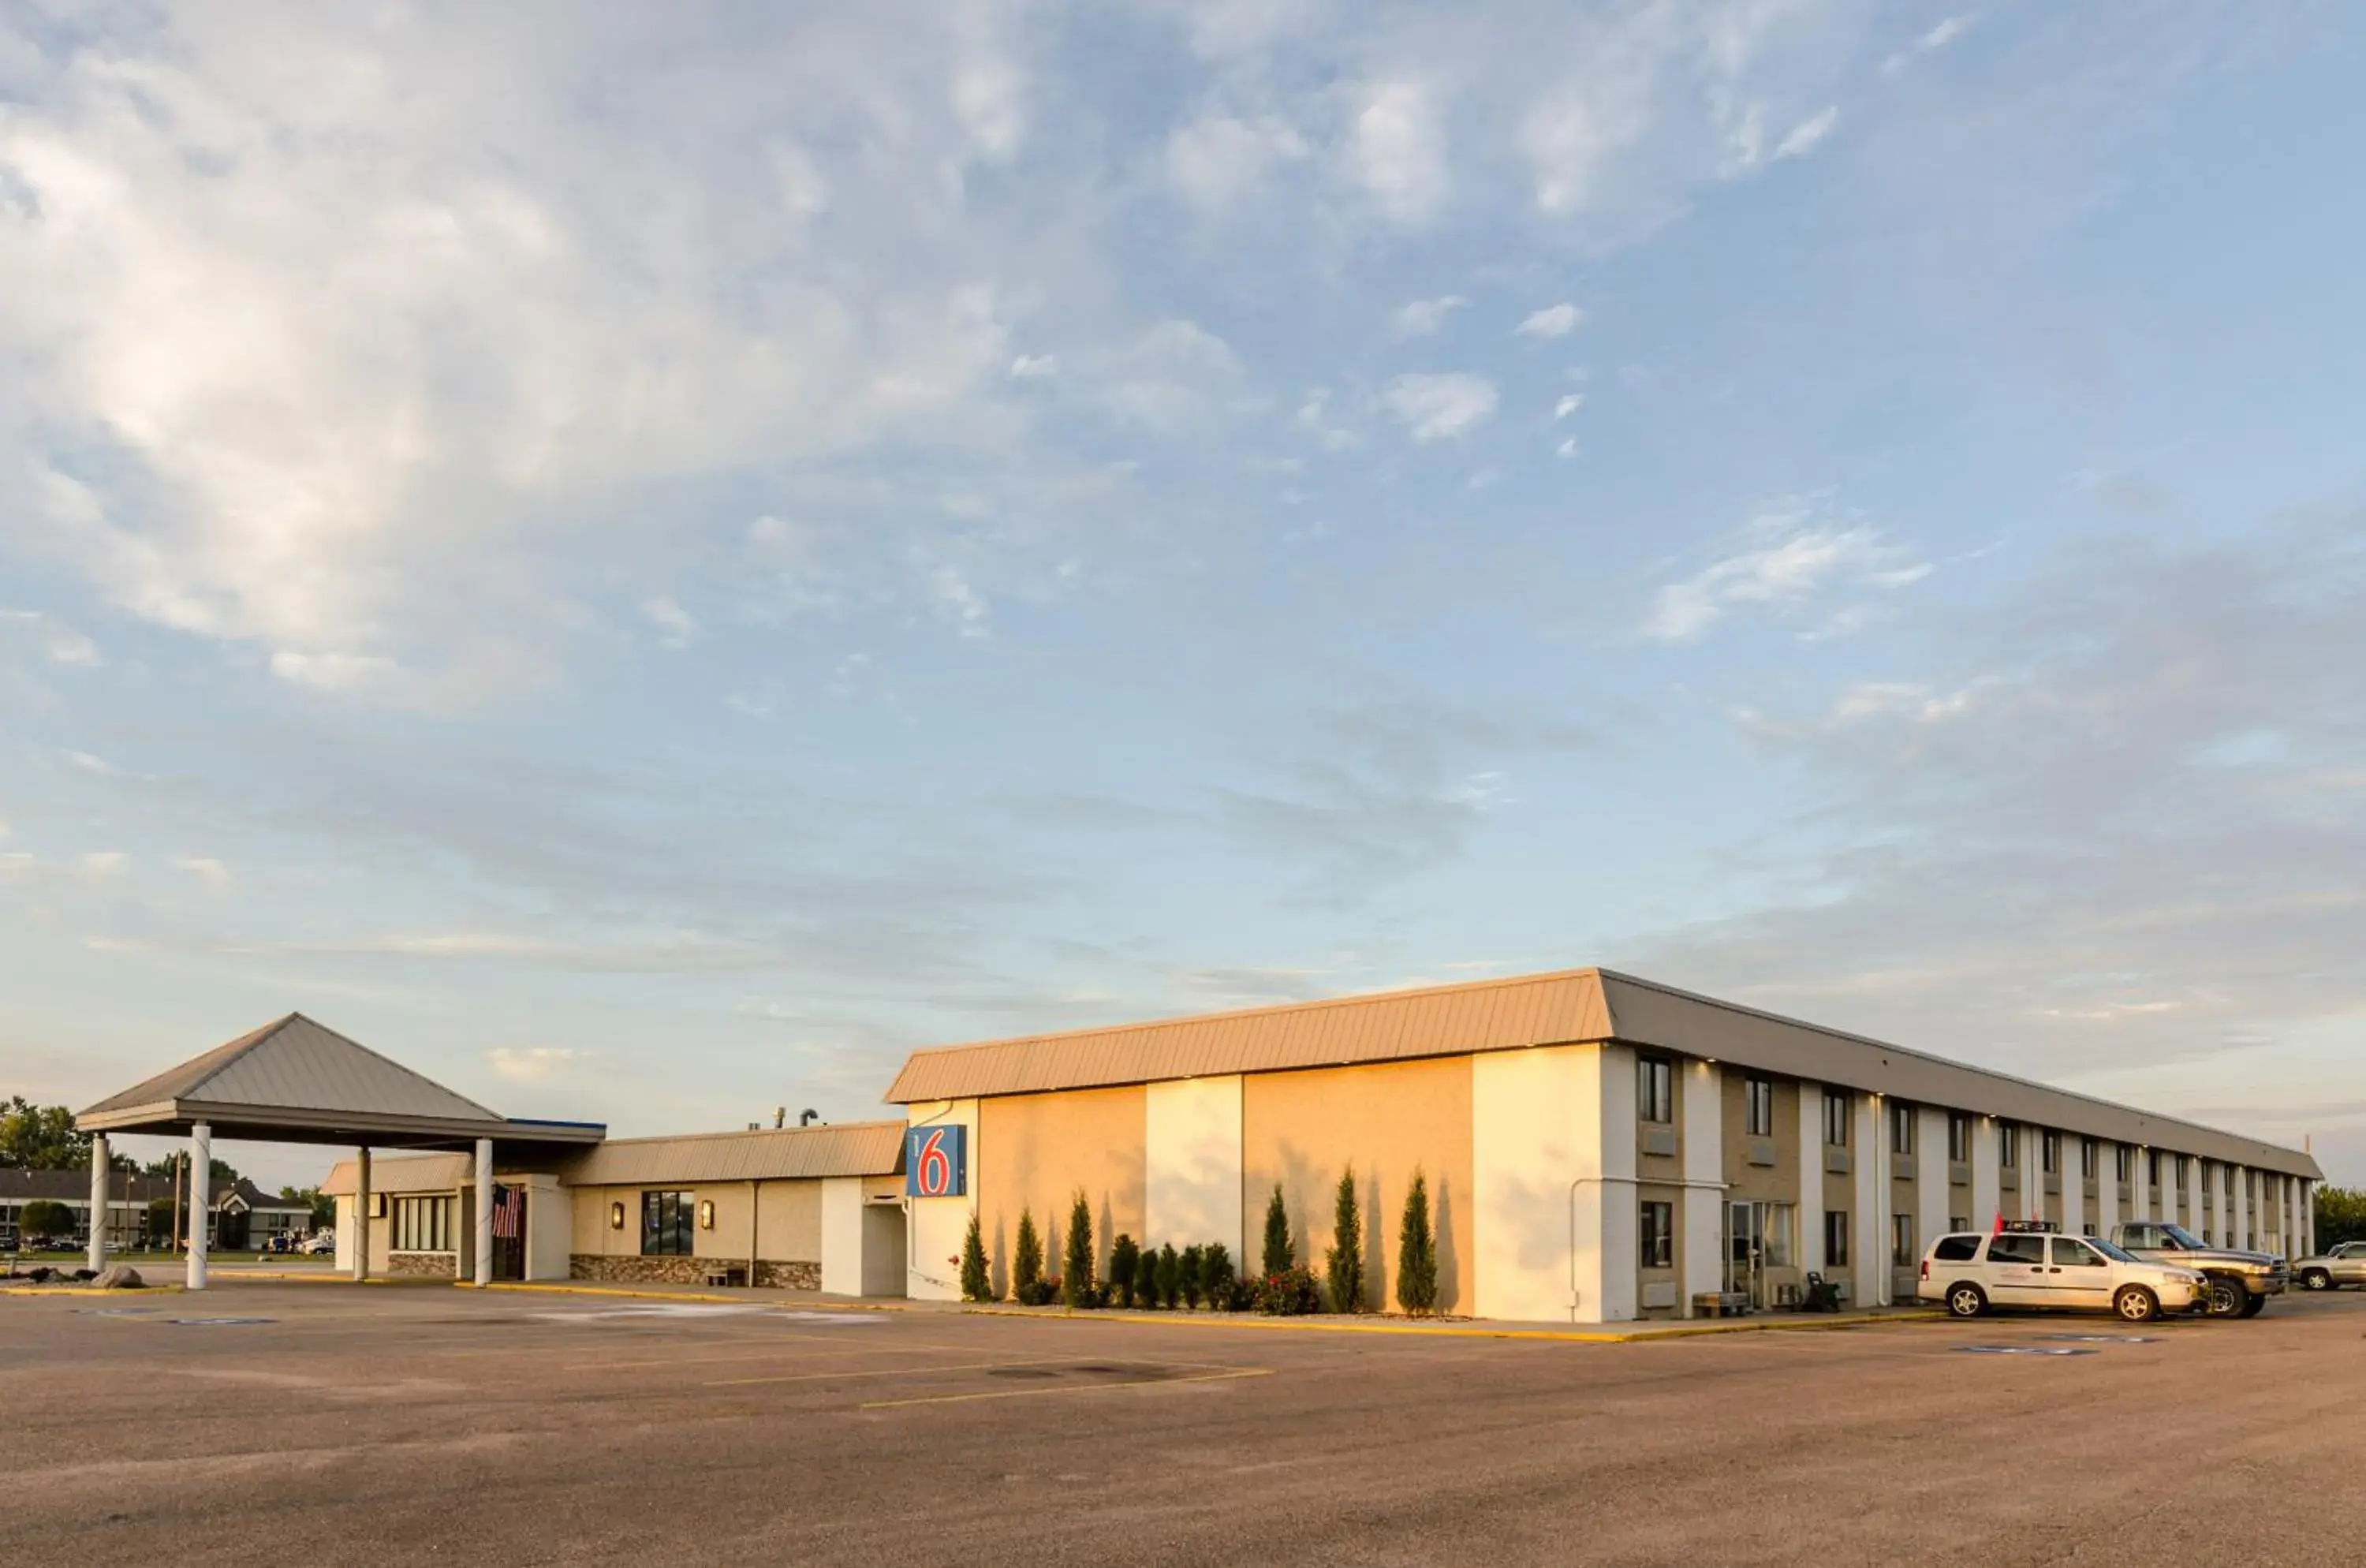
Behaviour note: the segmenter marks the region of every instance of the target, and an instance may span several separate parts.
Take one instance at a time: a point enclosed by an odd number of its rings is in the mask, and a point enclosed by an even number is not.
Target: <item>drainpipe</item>
[[[758,1285],[760,1187],[760,1181],[752,1179],[748,1183],[750,1200],[750,1229],[747,1283],[751,1290]]]

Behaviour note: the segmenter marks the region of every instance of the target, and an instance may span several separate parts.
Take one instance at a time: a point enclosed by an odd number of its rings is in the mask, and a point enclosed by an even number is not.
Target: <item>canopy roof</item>
[[[603,1124],[507,1119],[299,1013],[291,1013],[90,1107],[75,1118],[80,1130],[95,1133],[180,1134],[201,1122],[224,1138],[433,1148],[463,1146],[481,1138],[556,1145],[595,1145],[605,1136]]]

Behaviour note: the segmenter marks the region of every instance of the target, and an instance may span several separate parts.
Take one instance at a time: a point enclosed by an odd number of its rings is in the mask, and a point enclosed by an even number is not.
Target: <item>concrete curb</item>
[[[159,1284],[136,1287],[98,1288],[87,1285],[56,1286],[29,1285],[0,1287],[0,1295],[18,1297],[65,1296],[132,1297],[183,1292],[186,1287],[179,1284]]]
[[[1476,1324],[1430,1324],[1397,1321],[1359,1322],[1236,1314],[1147,1314],[1123,1311],[1050,1312],[1005,1306],[974,1305],[962,1308],[963,1314],[1054,1321],[1102,1321],[1197,1327],[1415,1336],[1596,1344],[1626,1344],[1722,1334],[1828,1330],[1941,1319],[1946,1314],[1939,1310],[1834,1315],[1815,1320],[1750,1321],[1744,1320],[1685,1323],[1626,1330],[1602,1330],[1491,1327]]]

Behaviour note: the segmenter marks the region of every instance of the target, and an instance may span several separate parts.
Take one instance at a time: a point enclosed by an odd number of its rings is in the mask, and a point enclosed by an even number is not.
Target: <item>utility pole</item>
[[[182,1191],[180,1176],[183,1159],[182,1151],[175,1151],[173,1156],[172,1184],[173,1188],[173,1226],[166,1239],[165,1251],[168,1257],[176,1251],[181,1232],[181,1197]]]

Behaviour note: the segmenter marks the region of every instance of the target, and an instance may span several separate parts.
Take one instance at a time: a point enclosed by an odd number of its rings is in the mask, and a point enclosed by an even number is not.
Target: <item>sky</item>
[[[28,0],[0,12],[0,1090],[77,1106],[296,1009],[511,1115],[603,1119],[616,1136],[868,1116],[909,1048],[1109,1021],[1595,964],[2315,1150],[2334,1179],[2366,1182],[2366,321],[2360,293],[2366,16],[2328,5],[1396,4],[186,6]],[[324,1151],[224,1147],[273,1182],[317,1179]]]

